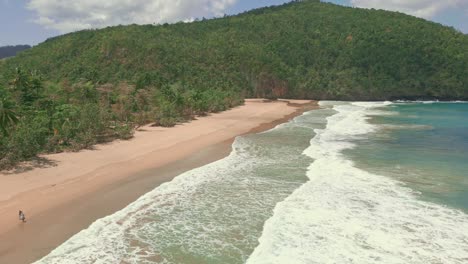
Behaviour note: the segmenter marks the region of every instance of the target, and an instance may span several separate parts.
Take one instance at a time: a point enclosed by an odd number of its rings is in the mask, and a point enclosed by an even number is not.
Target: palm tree
[[[8,135],[8,128],[16,124],[19,120],[15,111],[14,110],[14,104],[5,97],[1,97],[0,100],[0,130],[5,136]]]
[[[22,92],[24,92],[24,90],[26,90],[29,85],[29,80],[28,75],[23,72],[21,68],[16,68],[15,73],[15,77],[11,82],[14,88]]]
[[[10,82],[16,92],[21,104],[31,106],[39,97],[40,91],[42,88],[42,84],[39,75],[35,72],[28,73],[23,71],[20,67],[16,69],[15,78]]]

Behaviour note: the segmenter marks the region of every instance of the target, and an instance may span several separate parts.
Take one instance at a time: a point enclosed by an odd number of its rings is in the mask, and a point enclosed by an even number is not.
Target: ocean
[[[231,154],[223,159],[180,175],[173,180],[156,188],[119,212],[98,220],[36,263],[272,263],[468,263],[468,103],[373,103],[321,102],[321,109],[308,112],[267,132],[238,137],[233,144]]]

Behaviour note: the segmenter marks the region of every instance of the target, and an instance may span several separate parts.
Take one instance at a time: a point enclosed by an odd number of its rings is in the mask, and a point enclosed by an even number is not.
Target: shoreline
[[[96,147],[97,150],[47,155],[48,158],[67,157],[57,162],[57,167],[37,168],[29,171],[16,173],[0,173],[0,199],[0,263],[28,263],[40,259],[79,231],[86,228],[96,220],[120,210],[141,196],[184,172],[210,163],[225,157],[231,152],[232,143],[237,136],[265,131],[307,111],[318,108],[315,101],[291,100],[272,102],[264,102],[260,100],[247,100],[245,105],[171,128],[144,128],[150,131],[136,133],[135,138],[128,141],[120,141]],[[24,224],[18,222],[17,213],[19,209],[25,210],[28,223]],[[162,144],[172,139],[161,139],[160,134],[163,138],[173,136],[176,142],[167,146]],[[27,182],[30,184],[16,189],[18,182]],[[62,176],[64,171],[73,172],[64,179]],[[93,158],[98,159],[86,164],[79,164]],[[208,129],[202,134],[201,129]],[[52,172],[57,172],[55,177]]]

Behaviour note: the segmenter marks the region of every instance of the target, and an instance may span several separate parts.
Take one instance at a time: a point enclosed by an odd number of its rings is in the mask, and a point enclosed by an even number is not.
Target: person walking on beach
[[[20,210],[19,213],[19,219],[20,221],[25,222],[25,213],[24,215],[23,211]]]

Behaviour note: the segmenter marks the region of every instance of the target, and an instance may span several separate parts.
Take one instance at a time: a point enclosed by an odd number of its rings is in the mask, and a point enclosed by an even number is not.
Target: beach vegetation
[[[3,135],[4,136],[8,136],[10,128],[11,129],[19,121],[18,116],[16,112],[16,107],[13,101],[9,98],[7,96],[4,89],[0,87],[0,131]]]

